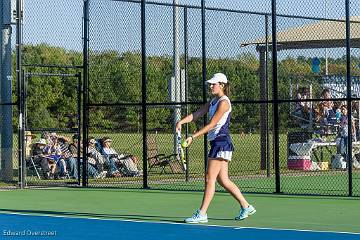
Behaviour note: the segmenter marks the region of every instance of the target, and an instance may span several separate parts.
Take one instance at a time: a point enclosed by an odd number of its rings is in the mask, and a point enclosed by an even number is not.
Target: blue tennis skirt
[[[210,144],[211,148],[208,155],[209,158],[221,158],[228,161],[231,161],[232,155],[233,150],[234,152],[234,147],[231,140],[230,136],[226,135],[222,135],[224,136],[219,136],[214,139],[215,140],[210,141]]]

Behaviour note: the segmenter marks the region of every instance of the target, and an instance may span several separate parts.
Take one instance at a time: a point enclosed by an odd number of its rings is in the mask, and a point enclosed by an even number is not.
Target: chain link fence
[[[13,130],[16,134],[19,124],[23,129],[24,141],[23,150],[18,143],[18,135],[14,135],[14,151],[24,151],[24,168],[21,168],[20,154],[16,156],[16,167],[20,162],[20,166],[17,170],[16,179],[20,186],[77,186],[80,180],[79,171],[81,167],[80,159],[72,156],[67,150],[69,145],[73,143],[72,135],[80,133],[81,94],[83,59],[82,53],[83,41],[81,37],[82,23],[83,2],[79,1],[69,2],[70,1],[37,1],[25,2],[22,13],[23,23],[14,38],[19,37],[18,32],[22,32],[21,67],[21,78],[13,83],[13,95],[22,117],[13,118]],[[14,79],[16,75],[15,54],[16,46],[13,40],[14,51],[12,68]]]
[[[190,1],[186,0],[146,1],[143,13],[141,0],[95,0],[70,2],[63,0],[45,4],[42,0],[25,3],[23,51],[24,77],[28,91],[25,103],[27,111],[26,129],[35,133],[38,141],[44,132],[56,132],[72,141],[75,133],[85,138],[77,151],[84,150],[87,156],[78,152],[76,158],[78,177],[65,179],[46,179],[28,171],[27,185],[84,185],[96,187],[146,188],[176,190],[203,190],[207,145],[201,138],[185,151],[185,161],[179,158],[174,124],[182,117],[194,111],[212,98],[203,80],[218,72],[223,72],[231,82],[232,118],[230,132],[235,146],[234,159],[229,166],[230,177],[245,191],[252,192],[335,195],[360,195],[360,185],[358,156],[360,81],[358,48],[360,29],[360,20],[356,15],[360,7],[356,1],[350,1],[350,53],[346,43],[346,2],[330,2],[325,0],[299,1],[276,0],[276,19],[272,19],[272,1]],[[182,138],[203,127],[205,119],[184,126]],[[276,30],[277,52],[273,51],[273,30]],[[17,165],[16,150],[12,162]],[[101,155],[95,157],[92,147]],[[72,169],[71,161],[67,163],[70,173]],[[13,122],[15,129],[18,123],[15,116]],[[145,62],[146,72],[141,71]],[[16,166],[14,179],[17,182]],[[332,97],[326,96],[326,89]]]

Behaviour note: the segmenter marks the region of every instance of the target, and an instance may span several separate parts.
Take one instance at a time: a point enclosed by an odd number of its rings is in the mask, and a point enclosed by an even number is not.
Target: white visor
[[[217,73],[215,74],[214,74],[212,78],[206,81],[206,83],[210,84],[219,83],[227,83],[228,81],[226,76],[222,73]]]

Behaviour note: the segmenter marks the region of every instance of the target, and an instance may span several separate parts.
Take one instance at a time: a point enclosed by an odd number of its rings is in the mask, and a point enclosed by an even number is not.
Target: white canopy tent
[[[345,47],[345,20],[322,20],[313,23],[293,28],[286,29],[286,30],[277,32],[277,38],[278,50],[295,49],[331,48]],[[360,16],[355,16],[350,19],[351,48],[360,48]],[[266,41],[266,37],[248,41],[241,43],[242,47],[249,45],[257,45],[258,49],[265,47]],[[268,41],[270,47],[273,39],[269,35]]]
[[[277,51],[296,49],[310,49],[333,48],[346,48],[346,24],[345,20],[319,20],[315,22],[277,32]],[[261,100],[265,101],[268,100],[268,89],[267,54],[272,48],[272,39],[271,35],[269,35],[258,39],[250,40],[241,43],[240,46],[245,47],[249,45],[256,45],[256,48],[260,56],[260,64],[259,68],[260,80],[260,94]],[[265,111],[260,111],[261,153],[261,169],[265,169],[268,149],[269,150],[268,128],[267,121],[267,112],[268,107],[266,103],[262,103],[261,108]],[[360,16],[354,16],[350,18],[350,40],[351,48],[360,48]]]

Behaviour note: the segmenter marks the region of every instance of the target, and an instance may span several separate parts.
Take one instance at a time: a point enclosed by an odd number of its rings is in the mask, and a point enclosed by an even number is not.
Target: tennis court
[[[274,195],[260,194],[246,194],[246,198],[257,208],[257,213],[244,221],[235,221],[234,218],[239,208],[228,193],[217,193],[208,212],[209,220],[208,224],[192,225],[183,223],[183,219],[189,216],[197,208],[202,196],[201,192],[188,192],[144,190],[54,188],[52,189],[35,189],[2,191],[0,201],[1,206],[0,222],[2,239],[33,239],[37,237],[47,239],[183,239],[191,238],[212,239],[226,238],[267,239],[360,239],[360,226],[358,221],[360,214],[360,210],[358,204],[359,198]]]
[[[86,0],[80,1],[58,0],[3,0],[1,12],[3,48],[0,75],[0,239],[82,239],[87,240],[98,239],[302,239],[360,239],[360,113],[360,1],[296,0],[292,1],[130,0]],[[219,97],[229,89],[214,92],[213,85],[227,81],[206,82],[212,75],[222,72],[231,84],[231,123],[223,125],[229,129],[235,150],[229,169],[230,179],[245,193],[246,200],[256,208],[256,214],[243,221],[234,220],[240,209],[235,200],[219,186],[208,211],[209,222],[205,224],[185,224],[184,220],[200,207],[209,150],[205,137],[193,136],[204,126],[206,117],[183,125],[182,138],[198,138],[188,150],[180,148],[181,136],[174,131],[180,119],[196,110],[215,96]],[[104,145],[111,142],[115,151],[104,153]],[[98,152],[90,156],[90,144]],[[50,147],[55,151],[44,151],[45,146]]]

